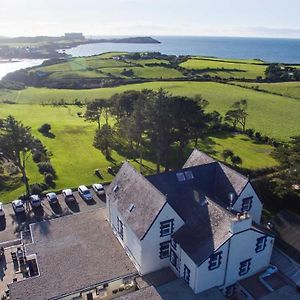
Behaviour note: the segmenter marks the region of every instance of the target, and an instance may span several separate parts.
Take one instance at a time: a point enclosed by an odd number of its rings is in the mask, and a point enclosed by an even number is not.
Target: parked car
[[[56,193],[52,192],[51,193],[47,193],[46,196],[47,199],[50,204],[54,204],[58,202],[58,199]]]
[[[0,217],[6,216],[5,215],[5,213],[3,208],[3,204],[4,203],[0,202]]]
[[[95,183],[97,184],[93,184],[92,187],[96,194],[99,195],[104,195],[105,193],[104,186],[103,188],[102,184]]]
[[[93,199],[92,193],[90,191],[86,186],[82,185],[81,184],[78,188],[78,192],[79,194],[84,200],[89,201]]]
[[[62,191],[62,193],[66,202],[70,202],[75,201],[75,198],[71,189],[66,189]]]
[[[25,207],[23,201],[18,199],[13,201],[12,202],[12,206],[15,212],[16,213],[20,213],[25,211]]]
[[[30,199],[30,203],[32,207],[39,207],[41,204],[41,200],[39,196],[37,195],[31,195],[29,201]]]

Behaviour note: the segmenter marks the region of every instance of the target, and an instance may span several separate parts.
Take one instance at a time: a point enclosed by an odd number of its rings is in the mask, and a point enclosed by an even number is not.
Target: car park
[[[19,199],[12,201],[12,205],[13,209],[15,212],[16,213],[20,213],[25,211],[25,207],[23,201]]]
[[[0,217],[1,217],[5,216],[4,207],[3,209],[3,204],[4,203],[0,202]]]
[[[93,190],[94,190],[97,195],[104,195],[105,193],[105,191],[103,185],[98,183],[96,183],[92,185]]]
[[[75,201],[75,198],[71,189],[66,189],[62,191],[63,196],[66,202],[70,202]]]
[[[47,199],[50,204],[53,204],[58,203],[58,199],[56,193],[52,192],[48,193],[47,192],[46,197]]]
[[[37,195],[31,195],[29,201],[30,199],[30,203],[32,207],[39,207],[41,204],[41,200],[39,196]]]
[[[88,201],[93,200],[93,197],[91,192],[86,186],[82,185],[78,187],[78,192],[81,197],[85,200]]]

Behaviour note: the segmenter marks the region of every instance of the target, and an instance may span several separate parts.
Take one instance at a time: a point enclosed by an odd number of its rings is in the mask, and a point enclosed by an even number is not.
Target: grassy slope
[[[190,59],[180,65],[182,67],[189,69],[195,69],[199,70],[210,69],[219,69],[214,71],[207,71],[201,74],[208,74],[212,76],[219,76],[223,78],[231,78],[229,77],[239,78],[254,79],[259,76],[264,77],[264,72],[267,66],[247,63],[242,63],[230,61],[227,62],[215,60],[201,59]]]
[[[213,61],[228,62],[236,63],[253,64],[264,64],[264,62],[260,60],[254,59],[234,59],[228,58],[230,59],[222,58],[213,57],[197,56],[193,56],[190,58],[205,60]]]
[[[216,110],[223,114],[227,111],[232,103],[243,98],[249,99],[249,115],[247,127],[254,128],[269,136],[284,140],[286,140],[291,136],[299,133],[300,129],[300,102],[296,100],[280,96],[268,94],[235,86],[210,82],[150,82],[152,83],[137,84],[115,87],[117,88],[105,88],[86,90],[63,90],[40,88],[30,88],[19,91],[0,91],[0,102],[7,100],[11,100],[20,103],[49,103],[63,99],[71,102],[77,99],[84,101],[88,101],[97,98],[107,98],[116,93],[131,89],[140,90],[145,88],[156,89],[162,87],[177,95],[185,95],[190,96],[201,95],[210,102],[208,109],[211,111]]]
[[[235,84],[236,84],[248,87],[259,87],[259,89],[274,93],[282,94],[282,95],[286,96],[300,99],[300,82],[291,82],[271,83],[253,83],[239,82],[235,82]]]
[[[95,124],[86,122],[77,116],[77,112],[82,111],[82,109],[74,106],[62,107],[58,107],[35,105],[15,105],[1,104],[0,109],[0,118],[4,117],[10,114],[14,115],[17,119],[32,127],[33,134],[42,141],[53,155],[51,160],[58,175],[57,188],[74,187],[80,184],[91,184],[100,180],[94,174],[94,169],[99,168],[104,176],[104,180],[109,180],[113,177],[107,173],[107,167],[111,164],[105,158],[102,153],[92,146],[93,137],[96,128]],[[217,152],[217,157],[220,155],[218,151],[229,148],[242,157],[244,163],[243,167],[256,168],[267,167],[277,164],[274,160],[269,157],[271,146],[257,145],[248,139],[242,136],[222,137],[214,137],[203,146],[204,150],[208,144]],[[45,122],[52,124],[52,132],[57,136],[53,139],[44,137],[36,130]],[[31,183],[42,182],[43,180],[42,176],[38,173],[36,165],[30,162],[28,172]],[[23,186],[13,191],[7,192],[0,192],[0,200],[5,201],[12,200],[17,197],[24,191]],[[125,158],[114,151],[112,157],[117,162],[122,162]],[[150,162],[145,163],[154,170],[155,168],[154,164]]]

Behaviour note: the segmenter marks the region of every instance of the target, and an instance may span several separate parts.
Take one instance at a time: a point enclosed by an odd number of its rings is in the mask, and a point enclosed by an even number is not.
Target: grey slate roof
[[[116,177],[107,190],[106,194],[112,204],[116,205],[117,208],[123,219],[126,223],[135,233],[141,240],[166,202],[166,197],[138,172],[127,162],[125,162],[119,171]],[[129,212],[129,207],[134,205],[133,211]],[[118,187],[116,191],[113,190],[117,185]]]
[[[213,163],[217,164],[216,168],[215,179],[215,184],[214,188],[215,194],[223,202],[227,205],[229,205],[229,201],[228,196],[229,193],[233,193],[235,196],[234,201],[237,197],[242,191],[245,187],[249,181],[249,179],[241,174],[221,163],[215,160],[204,153],[194,148],[194,150],[183,167],[184,168],[188,168],[194,166],[200,166]]]
[[[231,219],[233,215],[212,201],[208,200],[208,202],[204,207],[194,208],[197,210],[198,220],[193,220],[193,222],[188,222],[179,229],[173,236],[174,239],[196,264],[200,265],[205,260],[217,249],[231,237],[230,226]]]
[[[45,221],[33,224],[31,228],[34,243],[26,246],[26,251],[28,255],[36,253],[40,276],[26,279],[22,281],[13,283],[9,286],[11,298],[13,300],[17,299],[22,300],[26,299],[41,300],[47,299],[88,287],[95,284],[108,281],[131,274],[137,274],[136,269],[120,244],[112,233],[111,228],[106,220],[106,214],[105,209],[94,209],[91,211],[63,217],[49,221]]]

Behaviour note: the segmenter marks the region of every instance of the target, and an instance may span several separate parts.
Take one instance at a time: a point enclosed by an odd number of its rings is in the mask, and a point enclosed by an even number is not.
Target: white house
[[[184,278],[194,292],[198,293],[213,287],[218,287],[228,296],[234,292],[235,283],[264,269],[269,265],[274,239],[265,229],[258,225],[261,216],[262,204],[247,178],[201,152],[195,149],[182,169],[174,171],[145,177],[139,173],[126,161],[121,168],[116,177],[107,190],[107,200],[108,220],[115,234],[138,270],[143,275],[170,266],[178,276]]]

